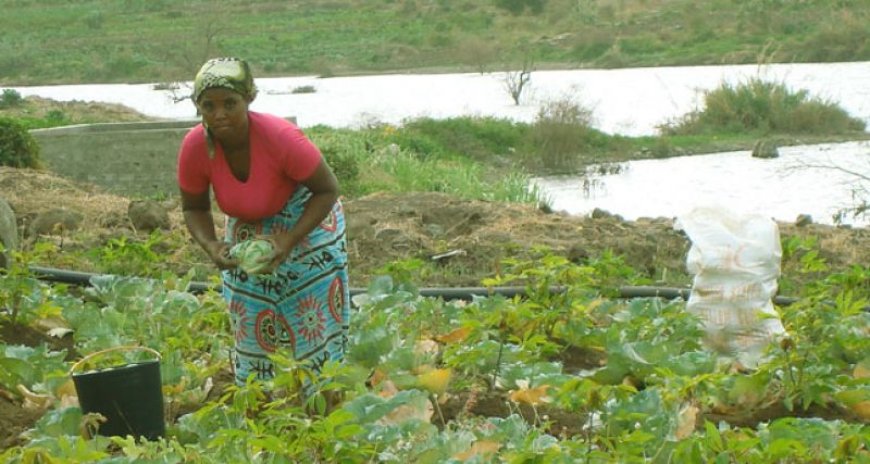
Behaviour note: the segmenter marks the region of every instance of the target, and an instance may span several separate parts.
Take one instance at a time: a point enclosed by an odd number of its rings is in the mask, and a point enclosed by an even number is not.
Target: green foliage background
[[[39,156],[40,148],[28,130],[16,120],[11,118],[0,117],[0,165],[21,168],[34,168],[40,166]]]
[[[863,0],[498,0],[380,0],[306,0],[289,2],[280,0],[175,1],[163,0],[6,0],[0,20],[0,84],[25,85],[57,83],[189,80],[203,59],[218,55],[237,55],[249,59],[259,76],[303,74],[332,75],[402,70],[453,71],[460,69],[479,71],[516,67],[525,60],[532,60],[538,68],[609,67],[739,63],[864,61],[870,58],[870,11]]]

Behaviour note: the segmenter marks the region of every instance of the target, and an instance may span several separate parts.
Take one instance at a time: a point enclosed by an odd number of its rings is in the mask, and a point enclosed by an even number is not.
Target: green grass
[[[798,2],[775,0],[603,0],[597,1],[547,0],[538,14],[529,9],[514,15],[500,1],[346,0],[318,1],[240,0],[190,0],[183,2],[164,0],[11,0],[4,3],[0,23],[0,81],[5,85],[25,85],[92,82],[148,82],[190,79],[204,59],[219,55],[238,55],[250,60],[258,76],[316,74],[324,76],[404,70],[486,70],[516,68],[527,58],[542,68],[646,66],[769,62],[870,61],[870,10],[857,0],[810,0]]]

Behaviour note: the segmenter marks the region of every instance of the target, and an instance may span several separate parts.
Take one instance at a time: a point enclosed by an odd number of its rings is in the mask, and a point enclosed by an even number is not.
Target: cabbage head
[[[267,240],[257,239],[252,239],[239,242],[232,247],[229,253],[231,257],[239,261],[239,267],[248,274],[257,274],[262,273],[269,263],[268,261],[260,262],[260,258],[268,256],[273,252],[273,247],[271,242]]]

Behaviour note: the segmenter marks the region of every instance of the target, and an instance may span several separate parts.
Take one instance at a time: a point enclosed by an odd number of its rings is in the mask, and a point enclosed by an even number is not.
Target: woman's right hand
[[[220,270],[224,270],[238,267],[238,261],[230,256],[229,252],[230,250],[230,244],[220,240],[216,240],[208,243],[206,247],[206,252],[215,264]]]

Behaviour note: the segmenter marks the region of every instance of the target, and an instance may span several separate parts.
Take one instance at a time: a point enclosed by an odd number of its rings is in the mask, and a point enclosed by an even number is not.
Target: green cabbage
[[[268,256],[273,252],[273,247],[270,241],[259,239],[252,239],[240,242],[234,245],[230,250],[230,256],[239,261],[239,267],[249,274],[260,274],[269,265],[268,261],[259,262],[260,258]]]

